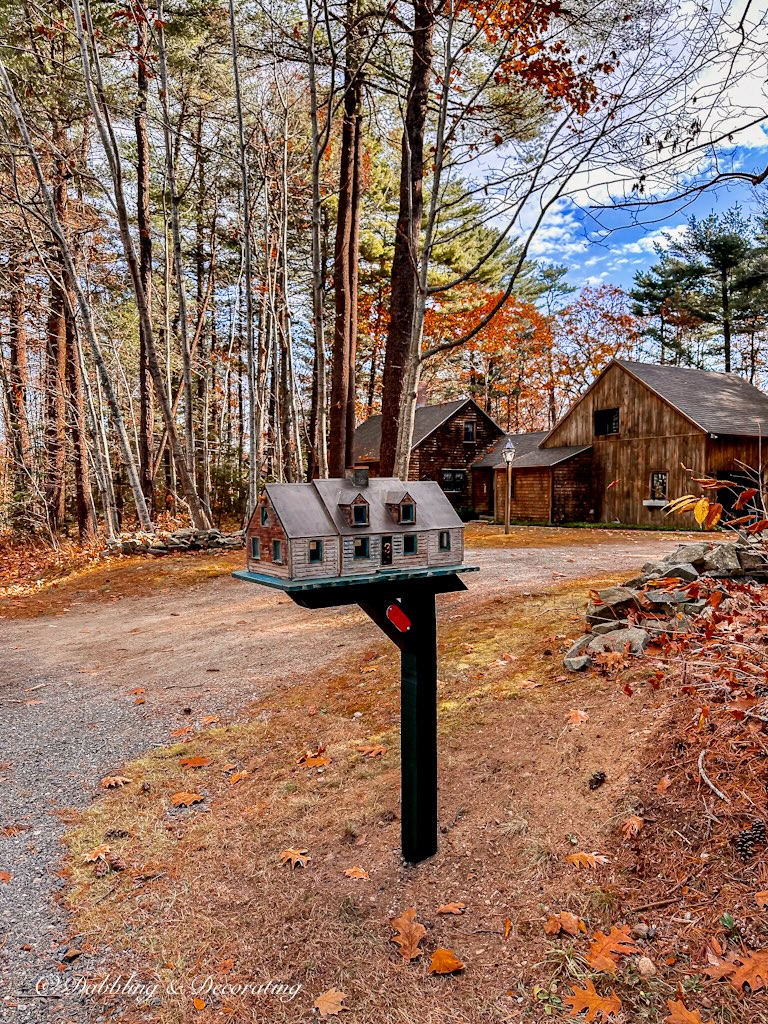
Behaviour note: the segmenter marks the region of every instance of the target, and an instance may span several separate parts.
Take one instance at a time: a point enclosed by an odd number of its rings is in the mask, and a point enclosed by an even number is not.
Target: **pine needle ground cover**
[[[204,715],[179,725],[167,746],[114,772],[125,782],[105,787],[69,838],[67,901],[80,939],[96,949],[109,947],[109,963],[166,987],[156,1005],[115,1007],[125,1021],[295,1021],[348,1013],[348,1020],[522,1021],[571,1016],[588,1021],[734,1021],[767,1019],[757,967],[746,957],[746,934],[760,926],[758,867],[739,858],[717,798],[697,777],[698,752],[715,716],[693,706],[699,697],[674,683],[681,651],[658,649],[650,661],[614,663],[587,677],[564,676],[559,657],[579,627],[589,580],[522,602],[496,599],[476,608],[472,617],[447,605],[441,632],[440,722],[441,726],[440,852],[418,868],[404,866],[399,855],[398,680],[396,658],[384,643],[361,650],[358,664],[279,688],[229,724]],[[254,979],[301,986],[294,998],[230,994]],[[192,996],[182,979],[213,977],[216,991]]]

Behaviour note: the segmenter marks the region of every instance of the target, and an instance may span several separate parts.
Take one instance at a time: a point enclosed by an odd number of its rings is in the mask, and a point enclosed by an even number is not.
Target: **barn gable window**
[[[475,421],[465,421],[463,426],[464,440],[465,443],[474,443],[476,438],[476,425]]]
[[[366,559],[370,557],[370,542],[368,537],[356,537],[354,540],[354,559]]]
[[[323,544],[322,540],[309,540],[309,563],[319,563],[323,561]]]
[[[439,531],[439,551],[447,551],[451,550],[451,538],[450,531]]]
[[[418,551],[418,535],[414,533],[412,534],[404,534],[403,539],[403,555],[415,555]]]
[[[274,540],[272,543],[272,559],[274,563],[282,563],[283,559],[282,554],[282,540]]]
[[[260,560],[260,539],[257,537],[251,537],[251,556],[253,560]]]
[[[594,429],[594,435],[599,436],[619,435],[620,426],[620,417],[618,408],[596,410],[593,417]]]

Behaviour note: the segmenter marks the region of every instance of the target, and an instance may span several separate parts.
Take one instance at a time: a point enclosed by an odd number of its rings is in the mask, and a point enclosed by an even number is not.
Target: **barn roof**
[[[523,455],[519,458],[516,457],[512,464],[512,470],[530,468],[542,468],[553,467],[572,458],[581,453],[591,450],[591,446],[569,446],[545,449],[538,448]],[[495,468],[504,468],[505,464],[503,460],[496,464]]]
[[[681,367],[637,362],[626,360],[615,360],[619,365],[706,432],[750,436],[768,433],[768,397],[739,375]]]
[[[496,441],[491,449],[481,458],[472,464],[472,469],[489,468],[494,468],[503,463],[502,449],[506,446],[508,436],[516,447],[516,459],[536,449],[547,433],[546,431],[508,435],[504,435]]]
[[[407,491],[416,503],[416,524],[400,524],[393,521],[386,507],[388,496],[394,491],[404,494],[407,486],[397,478],[375,477],[370,479],[367,487],[361,489],[350,480],[315,480],[310,487],[314,488],[328,520],[332,523],[331,531],[342,535],[391,534],[412,531],[416,529],[447,529],[459,527],[463,524],[439,485],[432,481],[408,481]],[[349,526],[339,507],[339,501],[351,500],[358,493],[363,493],[369,504],[369,527]],[[289,536],[312,536],[306,533],[291,533],[281,515],[281,520]],[[293,504],[299,504],[300,500],[294,497]]]
[[[433,405],[418,406],[415,411],[412,450],[420,444],[437,429],[468,403],[472,404],[481,416],[491,419],[471,398],[463,398],[455,401]],[[354,461],[378,459],[381,441],[381,414],[367,419],[356,428],[354,438]]]

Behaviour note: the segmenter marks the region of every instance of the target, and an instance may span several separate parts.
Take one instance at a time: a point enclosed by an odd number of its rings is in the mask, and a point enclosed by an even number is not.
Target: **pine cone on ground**
[[[590,790],[597,790],[606,780],[606,772],[599,770],[594,772],[590,778],[588,783]]]

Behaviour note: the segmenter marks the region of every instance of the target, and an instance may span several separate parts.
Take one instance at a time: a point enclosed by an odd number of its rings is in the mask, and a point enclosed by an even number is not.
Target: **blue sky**
[[[569,282],[578,287],[588,284],[612,283],[624,288],[631,287],[635,272],[655,262],[654,241],[663,242],[664,232],[682,231],[690,215],[701,217],[740,204],[745,215],[761,212],[760,198],[768,199],[768,184],[756,188],[745,182],[737,181],[706,190],[693,197],[635,210],[612,208],[590,209],[589,196],[578,205],[569,200],[551,214],[533,243],[530,254],[536,258],[569,266]],[[753,138],[748,146],[738,146],[721,155],[723,164],[752,173],[761,171],[768,162],[768,132],[762,131],[761,137]]]

